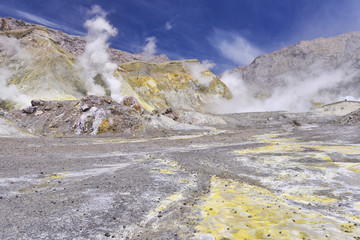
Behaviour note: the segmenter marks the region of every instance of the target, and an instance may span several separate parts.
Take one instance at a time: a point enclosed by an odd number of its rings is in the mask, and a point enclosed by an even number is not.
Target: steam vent
[[[360,239],[360,100],[360,32],[353,32],[332,37],[303,41],[276,51],[258,56],[247,66],[240,66],[216,76],[211,70],[211,63],[194,59],[171,60],[167,55],[153,55],[154,38],[148,38],[144,52],[135,54],[109,47],[110,41],[118,32],[106,19],[106,15],[99,6],[94,6],[85,25],[87,36],[75,36],[43,26],[8,17],[0,18],[0,239],[197,239],[202,240],[249,239]],[[165,27],[170,32],[175,23],[169,22]]]

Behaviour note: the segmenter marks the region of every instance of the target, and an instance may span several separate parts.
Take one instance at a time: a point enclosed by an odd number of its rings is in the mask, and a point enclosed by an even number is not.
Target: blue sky
[[[0,4],[0,16],[5,17],[9,16],[23,19],[30,22],[38,23],[73,34],[86,35],[86,29],[82,26],[88,17],[88,11],[95,3],[108,12],[107,18],[112,25],[118,29],[118,35],[111,39],[111,46],[116,48],[134,53],[142,52],[148,37],[156,37],[156,54],[166,54],[172,59],[189,59],[196,58],[202,61],[209,60],[216,64],[213,70],[217,74],[240,65],[247,65],[258,55],[274,51],[291,44],[320,37],[334,36],[343,33],[360,30],[360,0],[354,0],[118,0],[114,1],[106,0],[99,1],[91,0],[2,0]]]

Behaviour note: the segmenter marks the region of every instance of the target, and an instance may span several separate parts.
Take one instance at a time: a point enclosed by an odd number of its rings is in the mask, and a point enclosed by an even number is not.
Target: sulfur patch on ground
[[[325,216],[319,212],[307,210],[290,204],[275,194],[263,188],[241,183],[231,180],[214,177],[211,180],[211,189],[209,195],[205,197],[203,205],[199,206],[204,217],[203,220],[197,228],[198,231],[197,238],[202,239],[353,239],[360,236],[360,230],[356,223],[348,223],[347,221]]]
[[[143,138],[80,137],[58,138],[43,137],[31,138],[10,137],[1,139],[0,153],[0,239],[7,239],[182,239],[340,239],[360,239],[360,144],[357,126],[326,124],[321,119],[314,123],[312,118],[308,118],[309,126],[305,121],[308,115],[279,113],[248,113],[223,116],[230,124],[219,126],[208,132],[188,132],[180,129],[169,135],[147,135]],[[296,117],[305,127],[289,127],[289,120]],[[105,120],[102,127],[108,128]]]
[[[264,187],[257,186],[228,179],[212,177],[210,193],[204,197],[203,202],[199,207],[202,213],[203,219],[197,228],[197,239],[356,239],[360,237],[360,229],[358,229],[360,212],[358,206],[359,198],[357,194],[359,188],[355,182],[359,179],[359,163],[353,161],[347,162],[343,159],[356,159],[360,154],[360,146],[356,145],[327,144],[320,142],[300,142],[295,138],[285,138],[275,134],[265,134],[254,138],[253,141],[266,144],[256,148],[248,148],[234,152],[239,163],[247,168],[256,169],[258,175],[254,176]],[[333,161],[332,155],[337,156],[337,161]]]

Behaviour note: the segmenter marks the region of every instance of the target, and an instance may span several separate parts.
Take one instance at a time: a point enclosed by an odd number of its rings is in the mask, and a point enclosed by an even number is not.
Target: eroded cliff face
[[[80,74],[82,70],[78,63],[78,56],[84,52],[86,42],[84,37],[68,35],[45,27],[26,23],[22,21],[9,18],[0,18],[0,37],[7,39],[17,39],[17,48],[22,50],[27,54],[10,54],[6,51],[0,52],[0,68],[6,68],[11,72],[11,76],[5,81],[9,85],[15,85],[19,91],[30,99],[55,100],[75,100],[80,99],[88,95],[88,90]],[[110,48],[108,52],[112,61],[118,64],[117,70],[113,73],[116,79],[121,82],[121,92],[123,96],[135,96],[144,107],[150,111],[157,109],[164,110],[170,107],[187,110],[198,111],[205,111],[208,104],[216,97],[230,98],[231,94],[229,89],[213,74],[209,71],[199,72],[200,75],[208,78],[208,84],[201,84],[187,66],[200,64],[197,60],[169,62],[167,57],[163,55],[157,56],[146,56],[142,54],[133,54]],[[112,94],[100,75],[96,76],[94,82],[104,88],[107,96]],[[10,107],[13,105],[3,101],[1,107]],[[17,99],[7,99],[11,101]]]

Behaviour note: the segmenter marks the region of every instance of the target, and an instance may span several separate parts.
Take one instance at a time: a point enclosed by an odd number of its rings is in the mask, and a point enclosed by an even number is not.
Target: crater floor
[[[176,134],[153,137],[149,136],[129,139],[102,137],[55,138],[15,136],[0,139],[0,239],[252,239],[360,239],[360,139],[357,125],[341,125],[327,118],[306,114],[292,114],[280,112],[234,114],[222,116],[228,123],[210,131],[200,131],[185,135],[180,131]]]

